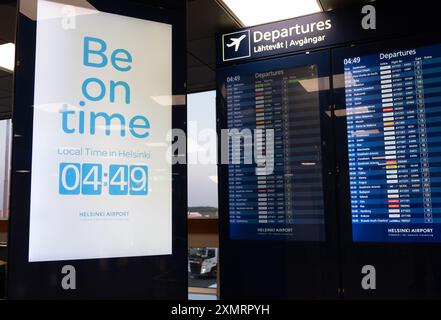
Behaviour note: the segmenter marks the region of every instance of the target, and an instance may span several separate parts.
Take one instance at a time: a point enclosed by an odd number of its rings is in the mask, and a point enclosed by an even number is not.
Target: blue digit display
[[[128,195],[128,166],[124,165],[111,165],[109,172],[109,195]]]
[[[80,194],[81,186],[81,168],[80,164],[72,163],[60,163],[59,186],[59,193],[62,195],[76,195]]]
[[[130,169],[130,195],[147,195],[148,193],[148,183],[147,179],[148,175],[148,170],[147,166],[131,166]]]
[[[108,194],[114,196],[130,195],[133,196],[144,196],[148,195],[148,167],[144,165],[126,166],[128,165],[110,165],[108,171],[104,173],[102,164],[92,164],[88,163],[84,164],[74,163],[61,163],[59,169],[59,195],[84,195],[88,196],[95,195],[102,195],[104,188],[108,189]]]
[[[82,164],[82,195],[100,195],[102,192],[102,165],[98,164]]]

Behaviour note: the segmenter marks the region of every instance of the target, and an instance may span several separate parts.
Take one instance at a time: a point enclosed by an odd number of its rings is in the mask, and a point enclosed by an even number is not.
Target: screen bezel
[[[186,218],[187,198],[187,175],[186,164],[172,164],[172,255],[160,256],[43,262],[28,263],[32,155],[33,109],[35,69],[36,34],[37,22],[20,12],[20,2],[18,12],[16,42],[16,64],[14,90],[13,139],[10,207],[12,212],[9,223],[7,297],[11,299],[83,299],[87,298],[104,299],[185,299],[187,295],[187,222]],[[181,11],[165,9],[134,2],[125,3],[124,6],[115,2],[100,0],[90,0],[91,4],[100,11],[136,18],[170,24],[172,28],[172,96],[185,96],[186,69],[185,50],[186,46],[185,29],[185,9]],[[61,289],[62,269],[66,264],[76,267],[77,290],[65,290]],[[186,132],[186,102],[177,104],[172,107],[172,127]]]
[[[395,298],[418,298],[423,295],[436,297],[441,293],[441,288],[429,288],[427,282],[414,273],[424,261],[431,261],[431,264],[437,265],[441,264],[440,244],[433,242],[353,242],[348,167],[347,126],[345,108],[345,87],[333,88],[335,108],[335,131],[336,141],[340,141],[336,146],[336,155],[338,171],[337,182],[338,197],[337,197],[340,226],[340,234],[341,240],[340,249],[342,257],[342,275],[343,287],[347,298],[377,299],[394,297]],[[441,36],[428,35],[416,37],[401,38],[380,41],[334,49],[332,49],[332,71],[335,78],[344,73],[344,58],[359,56],[364,56],[377,53],[441,44]],[[363,290],[360,283],[363,276],[362,266],[375,266],[378,286],[376,290]]]
[[[234,240],[230,239],[228,176],[228,165],[218,164],[219,186],[219,199],[224,199],[219,204],[220,258],[223,264],[230,265],[240,261],[236,274],[226,268],[220,269],[221,297],[229,299],[244,296],[251,298],[287,299],[292,298],[320,297],[335,299],[338,293],[335,289],[339,286],[338,279],[338,241],[336,213],[333,198],[335,193],[334,174],[334,162],[332,125],[331,90],[323,90],[319,92],[322,153],[322,167],[325,217],[325,241],[265,240]],[[234,72],[238,74],[245,72],[249,73],[294,68],[313,64],[317,65],[319,78],[330,77],[330,57],[329,50],[322,50],[318,52],[309,52],[280,58],[264,59],[258,61],[224,67],[217,70],[217,98],[218,136],[221,136],[221,129],[228,128],[226,103],[222,96],[222,87],[225,82],[226,76]],[[270,275],[266,281],[261,278],[253,282],[248,278],[246,269],[252,267],[253,271],[250,277],[269,267],[268,261],[276,261],[282,271],[286,269],[299,276],[289,283],[282,278],[287,275],[282,272]],[[312,285],[310,279],[318,278],[320,273],[325,273],[322,285]],[[244,252],[247,257],[234,258]],[[302,256],[302,264],[298,263],[298,258]]]

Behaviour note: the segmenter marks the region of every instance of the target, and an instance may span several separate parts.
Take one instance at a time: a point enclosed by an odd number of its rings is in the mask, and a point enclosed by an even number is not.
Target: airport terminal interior
[[[409,6],[393,1],[335,0],[0,0],[0,300],[60,299],[227,300],[354,300],[441,299],[441,28],[435,4],[426,1]]]

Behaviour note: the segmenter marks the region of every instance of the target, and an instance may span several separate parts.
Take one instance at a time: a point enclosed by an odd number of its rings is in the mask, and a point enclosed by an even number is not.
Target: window
[[[216,95],[215,91],[209,91],[207,92],[197,93],[188,95],[188,184],[189,218],[206,218],[210,219],[217,218],[218,214],[217,166],[216,115]]]
[[[218,198],[217,175],[217,147],[216,124],[216,91],[209,91],[188,95],[188,131],[187,135],[188,147],[188,200],[189,206],[188,210],[189,224],[188,278],[189,286],[189,300],[208,300],[215,299],[217,294],[218,240]]]

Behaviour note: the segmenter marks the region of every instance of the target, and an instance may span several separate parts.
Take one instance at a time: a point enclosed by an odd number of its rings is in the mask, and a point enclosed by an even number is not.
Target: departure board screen
[[[228,74],[225,81],[227,120],[228,129],[247,130],[254,132],[260,130],[264,133],[261,138],[254,138],[255,147],[263,147],[263,152],[267,160],[264,168],[258,163],[246,164],[243,156],[240,164],[232,162],[233,148],[229,148],[230,162],[228,169],[229,214],[230,236],[231,240],[282,240],[305,241],[323,241],[325,236],[324,225],[324,205],[323,198],[320,111],[317,65],[306,66],[268,71],[254,72],[253,68],[248,68],[245,73],[233,68],[237,72]],[[270,156],[273,161],[272,166],[268,166]],[[270,147],[269,138],[274,142]]]
[[[343,61],[345,68],[345,85],[352,224],[352,236],[354,242],[441,242],[441,60],[441,46],[429,46],[348,58]]]

